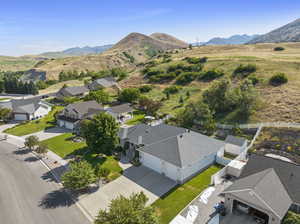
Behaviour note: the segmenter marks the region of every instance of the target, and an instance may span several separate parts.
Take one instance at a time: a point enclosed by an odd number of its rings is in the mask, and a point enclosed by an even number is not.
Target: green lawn
[[[60,111],[64,108],[60,106],[55,106],[50,113],[44,117],[38,120],[31,121],[23,123],[20,124],[12,128],[7,129],[3,132],[10,134],[18,136],[21,136],[38,132],[48,128],[53,127],[56,125],[54,116],[56,112]]]
[[[122,170],[118,163],[118,161],[112,156],[103,157],[98,155],[99,154],[89,152],[87,146],[85,142],[81,142],[77,143],[72,141],[73,134],[69,133],[66,133],[43,141],[44,144],[52,151],[61,157],[64,158],[69,155],[83,155],[83,158],[89,162],[92,166],[96,166],[98,163],[102,164],[102,167],[108,168],[111,172],[110,176],[109,174],[109,180],[113,180],[120,176],[122,172]]]
[[[217,172],[221,169],[221,167],[213,165],[206,170],[195,177],[186,183],[172,190],[166,195],[160,199],[159,199],[152,205],[155,209],[158,216],[160,220],[159,224],[167,224],[186,206],[197,196],[210,185],[212,175]]]
[[[134,111],[133,114],[133,118],[125,122],[128,125],[136,125],[142,122],[145,116],[145,113],[141,111]]]
[[[11,98],[0,98],[0,101],[9,100]]]

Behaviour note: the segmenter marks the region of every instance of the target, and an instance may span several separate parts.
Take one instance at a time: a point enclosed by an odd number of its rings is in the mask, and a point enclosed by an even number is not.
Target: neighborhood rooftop
[[[135,126],[127,128],[123,128],[121,129],[119,134],[122,139],[127,139],[129,143],[130,142],[135,144],[139,144],[148,145],[165,139],[171,137],[176,136],[183,133],[187,131],[187,129],[168,125],[166,124],[162,124],[155,126],[151,126],[144,124],[140,124]]]
[[[129,103],[123,103],[125,104],[116,105],[118,106],[113,106],[110,108],[107,109],[114,113],[117,114],[119,114],[131,112],[133,111],[133,109]]]
[[[281,218],[283,218],[290,207],[292,203],[291,199],[285,188],[281,182],[277,174],[273,168],[269,168],[259,172],[245,177],[237,180],[234,184],[227,188],[223,193],[229,193],[237,197],[242,200],[255,205],[260,208],[267,210],[272,209],[274,213],[278,215]],[[272,191],[270,191],[270,187],[272,187]]]
[[[82,94],[89,91],[89,89],[85,86],[75,86],[71,87],[66,87],[60,90],[62,91],[59,91],[59,94],[66,95],[63,93],[66,93],[72,95],[77,95]]]
[[[2,103],[2,107],[8,108],[12,110],[16,113],[34,113],[35,111],[40,105],[41,100],[40,97],[32,97],[34,98],[22,99],[13,99],[7,102]]]
[[[138,150],[149,154],[159,158],[172,164],[179,167],[185,167],[196,162],[200,159],[205,159],[206,156],[210,155],[219,151],[225,144],[224,142],[215,139],[192,131],[188,131],[184,133],[180,133],[175,136],[170,137],[165,139],[143,147],[138,149]]]
[[[110,87],[116,84],[116,81],[114,77],[108,76],[110,77],[106,77],[98,79],[93,82],[95,82],[100,85],[104,87]]]
[[[65,111],[73,111],[78,114],[83,115],[96,112],[104,111],[104,108],[100,104],[95,101],[83,101],[85,102],[80,102],[68,105],[65,109]]]

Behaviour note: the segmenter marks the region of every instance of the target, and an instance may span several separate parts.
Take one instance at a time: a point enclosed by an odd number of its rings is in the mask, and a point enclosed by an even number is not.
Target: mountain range
[[[250,35],[245,34],[241,35],[234,35],[227,38],[223,38],[219,37],[213,38],[206,42],[202,43],[202,45],[230,45],[243,44],[247,43],[253,39],[258,37],[260,35],[254,34],[256,35]]]
[[[92,54],[99,54],[111,48],[114,45],[104,45],[102,46],[98,46],[92,47],[88,46],[82,47],[78,47],[70,48],[62,51],[50,52],[46,52],[39,55],[45,57],[50,58],[57,58],[75,56],[80,56]]]
[[[249,41],[248,44],[265,43],[270,43],[289,42],[299,42],[300,40],[300,19],[298,19],[288,24],[274,30],[266,34],[262,35],[259,36]]]

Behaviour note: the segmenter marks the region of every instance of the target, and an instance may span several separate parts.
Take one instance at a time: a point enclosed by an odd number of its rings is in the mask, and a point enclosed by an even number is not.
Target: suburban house
[[[0,102],[0,107],[2,107],[7,108],[12,110],[12,119],[17,121],[21,121],[32,120],[40,118],[46,115],[51,111],[52,107],[50,104],[41,100],[40,97],[33,97],[35,98],[21,99],[13,99],[8,101],[4,101]]]
[[[138,154],[141,164],[161,174],[162,174],[179,183],[183,183],[215,162],[217,154],[224,154],[225,142],[221,141],[215,139],[183,128],[162,124],[155,126],[150,126],[143,124],[141,124],[136,126],[123,129],[120,133],[121,142],[127,150],[127,155],[131,156],[131,157]]]
[[[88,88],[91,90],[98,90],[104,88],[114,87],[118,87],[118,85],[114,77],[108,76],[110,77],[106,77],[94,80],[92,83],[88,84]]]
[[[74,86],[72,87],[64,87],[59,90],[56,95],[56,98],[61,99],[63,99],[65,97],[81,97],[85,95],[89,92],[89,89],[85,86]]]
[[[300,213],[300,165],[289,162],[276,158],[252,154],[243,169],[239,178],[222,193],[225,197],[225,205],[227,212],[231,213],[237,210],[242,211],[250,215],[254,215],[263,219],[265,223],[274,224],[280,224],[288,211],[290,210],[297,213]]]
[[[81,120],[94,116],[96,114],[104,111],[104,108],[99,104],[95,101],[86,101],[84,102],[80,102],[72,104],[69,105],[65,107],[63,111],[60,112],[57,116],[57,122],[58,126],[66,128],[71,130],[75,130],[78,127]]]
[[[243,151],[246,149],[248,142],[245,138],[237,137],[230,135],[228,135],[225,140],[226,145],[225,146],[225,152],[226,152],[233,155],[238,155]]]
[[[129,103],[125,103],[123,104],[122,104],[114,106],[107,108],[106,109],[107,112],[111,115],[116,118],[118,122],[122,123],[132,118],[133,118],[133,112],[134,110]]]

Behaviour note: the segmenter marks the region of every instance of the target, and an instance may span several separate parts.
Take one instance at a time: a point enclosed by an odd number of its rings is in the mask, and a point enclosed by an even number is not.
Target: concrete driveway
[[[149,199],[148,204],[151,204],[174,187],[176,186],[176,182],[153,171],[143,166],[137,167],[132,166],[124,171],[123,175],[117,179],[111,182],[100,188],[95,192],[84,196],[80,199],[80,203],[86,208],[87,208],[92,216],[97,216],[99,209],[107,209],[109,205],[111,200],[114,199],[120,195],[127,197],[134,193],[144,192]]]
[[[69,130],[64,128],[58,127],[54,127],[52,128],[51,128],[38,132],[22,136],[22,138],[24,138],[25,139],[26,137],[34,135],[38,137],[40,141],[45,140],[54,137],[58,136],[65,133],[72,132]]]

